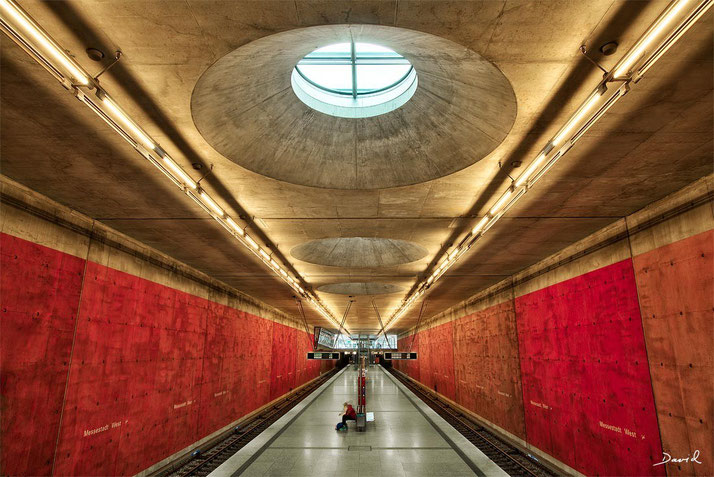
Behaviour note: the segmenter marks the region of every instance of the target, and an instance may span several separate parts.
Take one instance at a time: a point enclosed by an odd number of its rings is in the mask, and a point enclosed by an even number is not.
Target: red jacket
[[[348,405],[347,410],[345,413],[345,415],[350,416],[348,417],[356,418],[356,412],[354,408],[350,405]]]

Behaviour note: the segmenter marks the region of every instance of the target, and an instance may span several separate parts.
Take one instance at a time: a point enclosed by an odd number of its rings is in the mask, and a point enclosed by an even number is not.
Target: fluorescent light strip
[[[483,217],[482,218],[472,230],[471,232],[474,236],[475,235],[481,231],[486,224],[490,219],[491,218],[487,215]]]
[[[513,193],[513,189],[509,188],[504,193],[498,200],[491,208],[489,212],[492,216],[497,214],[510,198]]]
[[[671,46],[678,41],[681,36],[694,24],[714,5],[714,1],[710,0],[705,0],[679,25],[674,34],[670,35],[648,60],[647,59],[637,72],[637,77],[636,81],[638,81],[661,56],[668,51]]]
[[[481,235],[483,235],[500,219],[501,215],[500,214],[491,218],[481,232]]]
[[[573,144],[583,136],[590,128],[596,122],[625,94],[629,91],[629,84],[625,83],[622,87],[617,90],[595,114],[590,118],[572,138],[571,141]]]
[[[203,191],[195,192],[198,188],[196,182],[165,153],[156,142],[137,125],[102,88],[96,85],[96,93],[101,101],[97,103],[77,85],[89,85],[91,76],[72,60],[54,40],[12,0],[0,0],[0,25],[5,33],[56,78],[79,99],[130,143],[132,147],[154,165],[203,209],[230,232],[234,231],[242,237],[242,242],[255,251],[261,249],[256,242],[244,232],[232,218],[226,217],[225,213],[211,197]],[[284,269],[276,265],[276,275],[302,295],[333,323],[340,324],[320,302],[318,297],[309,295]],[[68,71],[75,83],[67,83],[63,70]],[[154,158],[148,151],[157,151],[161,161]],[[59,66],[53,63],[53,59]]]
[[[255,241],[253,238],[246,234],[244,237],[246,242],[255,250],[257,250],[259,249],[259,245]]]
[[[669,7],[648,30],[645,34],[627,54],[616,67],[614,73],[614,78],[622,78],[628,76],[633,66],[642,56],[655,39],[670,25],[677,16],[681,14],[683,9],[690,2],[687,0],[680,0],[672,3]]]
[[[554,164],[562,157],[563,153],[559,151],[556,155],[552,157],[549,161],[536,175],[529,183],[529,187],[532,187],[539,179],[543,177]]]
[[[92,98],[79,91],[75,91],[77,97],[103,120],[113,129],[118,133],[141,154],[144,155],[143,148],[142,150],[138,149],[138,143],[111,117],[96,103],[94,102]]]
[[[235,232],[241,236],[244,236],[244,230],[235,222],[233,218],[227,216],[226,221],[229,225]]]
[[[593,114],[586,120],[572,137],[568,137],[576,126],[580,125],[593,108],[601,101],[606,89],[603,81],[565,125],[514,183],[512,188],[503,194],[490,210],[460,243],[469,243],[462,251],[469,248],[476,241],[531,187],[571,148],[573,144],[621,98],[630,90],[630,78]],[[620,77],[618,73],[624,68],[630,68],[644,52],[646,47],[659,35],[675,16],[679,14],[687,0],[683,0],[671,4],[644,36],[626,56],[616,68],[615,78]],[[680,24],[675,32],[671,33],[663,43],[641,67],[638,73],[640,77],[655,62],[714,4],[714,0],[705,0],[684,20]],[[419,295],[425,292],[462,254],[458,253],[452,258],[448,253],[448,258],[427,280],[417,285],[415,293],[404,300],[402,305],[395,311],[385,326],[385,330],[391,328]],[[564,143],[569,138],[569,143],[562,148],[540,169],[539,168],[553,148]],[[518,189],[514,198],[510,197],[514,191],[513,187]],[[475,237],[468,242],[470,235]],[[451,262],[444,267],[450,258]],[[510,199],[506,206],[502,205]],[[530,180],[533,174],[537,175]]]
[[[220,217],[223,217],[225,214],[224,210],[203,190],[200,190],[199,194],[201,198],[208,207],[216,214]]]
[[[0,10],[17,26],[39,46],[38,53],[43,52],[51,56],[54,60],[62,65],[62,68],[68,72],[70,77],[79,85],[89,85],[89,75],[84,74],[76,63],[45,33],[43,29],[21,10],[14,1],[8,0],[0,0]]]
[[[147,148],[153,151],[156,147],[156,145],[116,104],[106,95],[102,100],[102,102],[110,112],[113,118],[115,119],[129,130],[133,137],[137,138],[139,142]]]
[[[566,125],[551,141],[553,145],[558,146],[563,142],[577,125],[581,123],[590,110],[592,110],[599,101],[602,95],[598,90],[591,95],[575,114],[566,124]]]
[[[506,206],[502,208],[499,214],[501,216],[502,216],[519,200],[521,196],[525,194],[527,190],[525,188],[521,188],[517,190],[517,192],[510,199],[510,200],[506,205]]]
[[[177,179],[188,187],[192,189],[196,189],[197,185],[195,181],[177,164],[167,155],[164,155],[162,159],[164,164],[166,165],[171,172],[175,175]]]
[[[515,187],[520,187],[526,183],[531,175],[536,171],[547,155],[545,152],[541,152],[536,158],[528,167],[518,178],[515,183]]]

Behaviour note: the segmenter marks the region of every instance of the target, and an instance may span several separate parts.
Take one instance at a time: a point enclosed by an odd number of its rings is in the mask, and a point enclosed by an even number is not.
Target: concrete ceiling
[[[428,255],[428,251],[416,243],[394,239],[362,237],[336,237],[316,240],[304,243],[293,248],[290,253],[296,259],[313,264],[351,269],[368,268],[386,268],[418,261]]]
[[[123,51],[124,58],[101,78],[104,86],[189,171],[192,163],[215,166],[203,183],[229,212],[254,218],[275,246],[275,253],[286,257],[315,287],[336,283],[372,282],[410,288],[431,262],[462,233],[508,183],[514,161],[528,162],[592,89],[602,74],[577,51],[585,43],[594,59],[611,68],[669,2],[663,1],[435,1],[431,0],[317,1],[178,1],[72,0],[60,2],[24,1],[20,2],[88,71],[98,71],[107,63],[93,63],[83,52],[88,47]],[[327,189],[287,183],[252,172],[215,151],[198,131],[191,114],[191,94],[200,77],[214,62],[252,41],[297,28],[345,23],[393,26],[434,35],[459,44],[493,63],[511,83],[517,102],[516,120],[506,139],[487,156],[458,172],[414,185],[368,190]],[[425,314],[432,315],[573,242],[712,171],[713,105],[712,18],[711,11],[648,73],[647,77],[580,140],[577,146],[478,243],[430,292]],[[74,208],[285,311],[297,314],[291,292],[104,124],[52,80],[46,72],[3,35],[0,86],[0,146],[2,173],[64,204]],[[380,238],[410,241],[426,249],[427,255],[415,261],[383,267],[335,267],[307,263],[291,257],[293,248],[314,240],[340,237]],[[379,327],[370,296],[356,296],[346,323],[353,330],[374,330]],[[384,319],[399,303],[404,293],[374,295],[374,301]],[[349,296],[317,292],[337,316],[341,316]],[[621,47],[617,54],[603,58],[597,47],[615,39]],[[414,324],[419,304],[399,321],[398,330]],[[327,324],[308,306],[308,320],[317,325]],[[429,152],[435,161],[451,150]]]
[[[318,288],[319,292],[347,295],[366,295],[371,296],[375,295],[396,293],[405,291],[404,288],[391,284],[375,282],[349,282],[345,283],[333,283],[324,285]]]
[[[194,90],[191,103],[194,121],[207,142],[227,158],[254,172],[291,183],[316,187],[347,189],[379,189],[421,183],[454,173],[484,158],[502,142],[512,127],[516,114],[515,95],[507,79],[497,68],[476,53],[454,42],[426,33],[386,26],[364,25],[337,25],[296,29],[259,39],[237,49],[220,59],[203,74]],[[418,74],[418,89],[405,105],[390,113],[362,119],[340,118],[317,112],[298,100],[291,87],[291,74],[296,63],[317,47],[327,44],[349,42],[351,37],[355,42],[380,44],[398,52],[410,61]]]

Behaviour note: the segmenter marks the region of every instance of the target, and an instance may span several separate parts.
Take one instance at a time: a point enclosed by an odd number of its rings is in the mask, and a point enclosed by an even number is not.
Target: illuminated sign
[[[340,360],[340,353],[336,352],[307,352],[307,360],[313,359],[322,360]]]
[[[417,352],[406,353],[408,352],[384,352],[384,360],[412,360],[417,359]]]

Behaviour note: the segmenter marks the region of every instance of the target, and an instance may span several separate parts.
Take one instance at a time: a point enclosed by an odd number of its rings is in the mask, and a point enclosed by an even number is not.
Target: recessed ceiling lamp
[[[277,276],[311,303],[327,320],[336,325],[341,325],[313,293],[308,293],[299,283],[304,280],[298,275],[294,278],[281,266],[231,217],[224,210],[208,192],[199,187],[197,182],[192,179],[149,134],[144,131],[95,80],[92,76],[80,67],[14,0],[0,0],[0,26],[5,33],[54,76],[60,83],[106,122],[132,145],[136,151],[149,161],[245,246],[266,264]]]
[[[559,131],[546,144],[541,151],[525,170],[496,201],[489,210],[455,248],[456,253],[447,252],[447,259],[430,274],[428,278],[415,286],[392,315],[386,325],[385,330],[391,328],[404,314],[414,301],[423,294],[470,248],[487,232],[489,228],[559,160],[567,153],[584,133],[597,121],[623,96],[630,90],[632,84],[637,83],[648,69],[714,4],[714,0],[674,0],[669,5],[644,34],[593,91]],[[614,91],[607,88],[612,83],[621,83]]]
[[[329,115],[348,118],[364,118],[384,114],[399,108],[411,98],[416,90],[418,82],[416,71],[408,60],[391,49],[378,45],[351,41],[347,43],[332,44],[315,50],[300,60],[293,70],[291,78],[292,87],[296,95],[303,103],[316,110]]]

